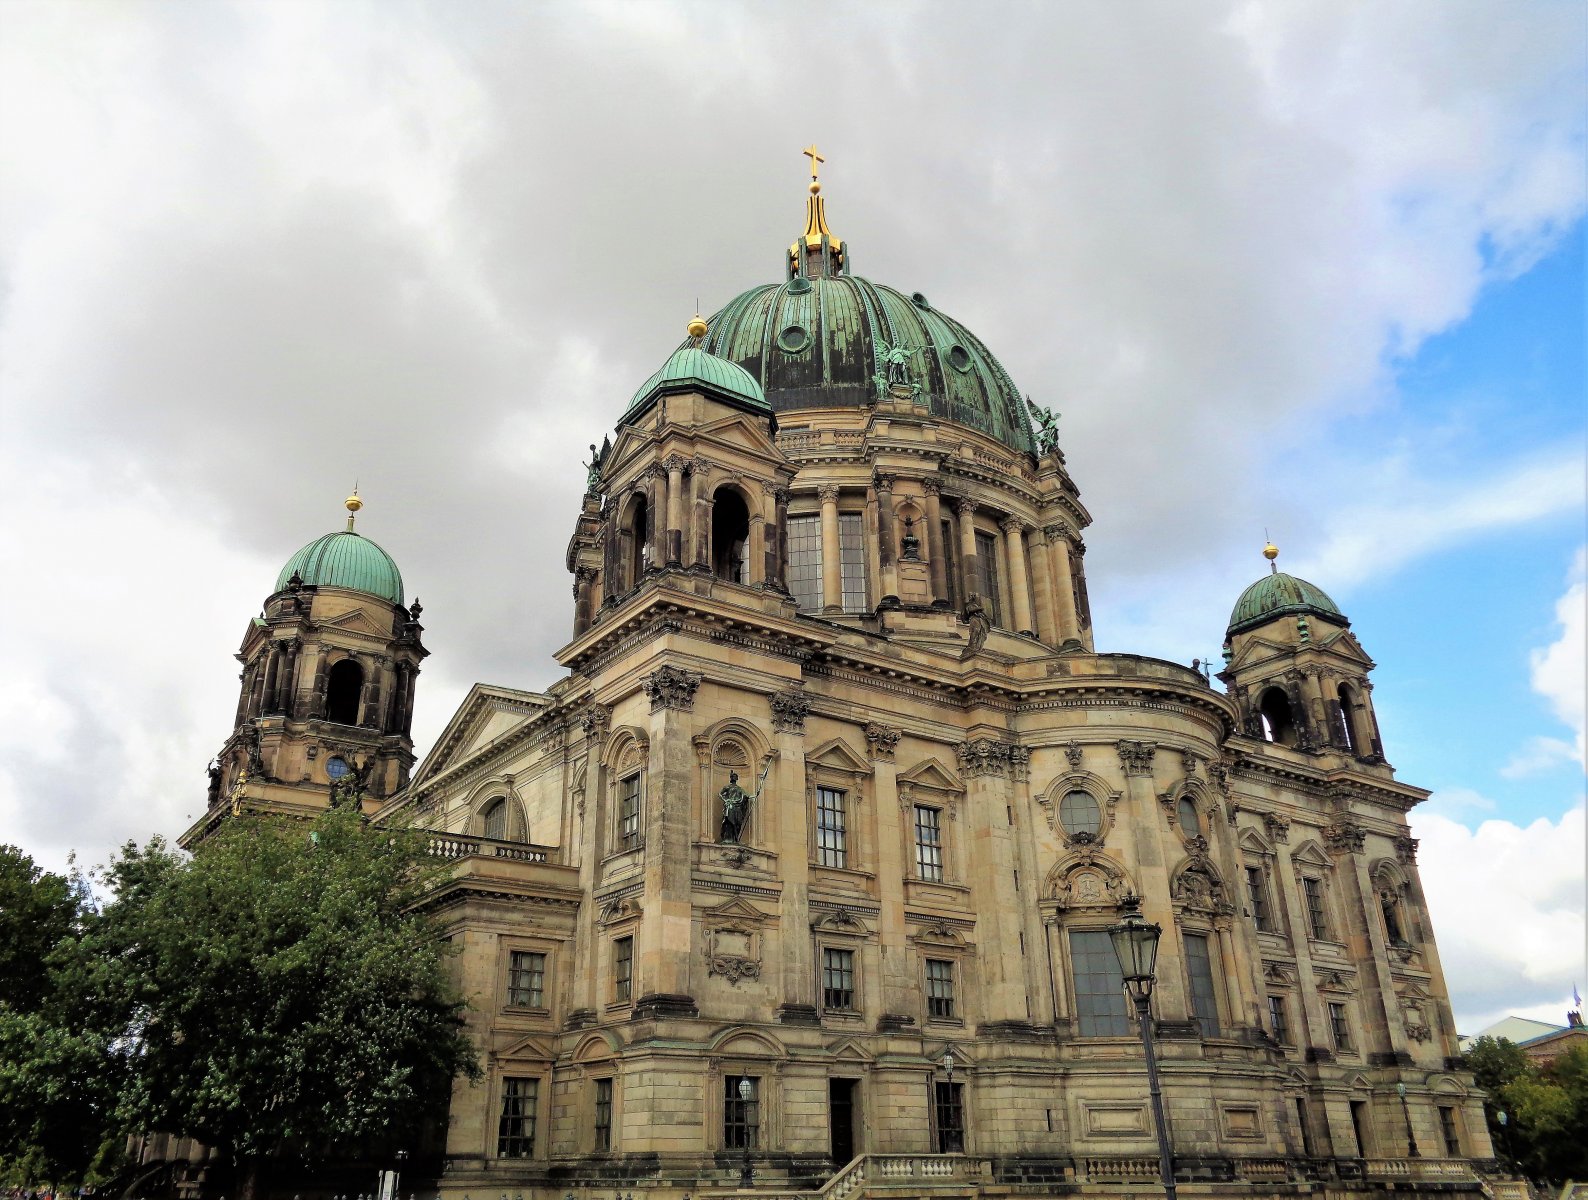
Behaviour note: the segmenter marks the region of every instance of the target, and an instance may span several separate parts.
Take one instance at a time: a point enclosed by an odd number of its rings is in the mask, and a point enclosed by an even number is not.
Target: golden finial
[[[808,189],[813,196],[820,193],[820,185],[817,178],[820,163],[824,162],[825,158],[818,153],[816,145],[813,143],[801,153],[811,159],[811,182]]]
[[[1279,554],[1279,548],[1270,541],[1268,541],[1265,545],[1262,551],[1263,556],[1270,562],[1271,572],[1277,574],[1277,565],[1275,562]]]
[[[695,339],[703,338],[709,329],[707,323],[697,311],[688,323],[687,332],[689,337]]]
[[[363,503],[358,494],[358,486],[355,482],[355,487],[352,494],[345,499],[344,506],[349,512],[346,529],[350,532],[354,530],[355,514],[363,507]]]

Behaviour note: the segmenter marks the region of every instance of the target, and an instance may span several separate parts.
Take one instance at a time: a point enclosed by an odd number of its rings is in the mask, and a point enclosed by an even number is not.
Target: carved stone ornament
[[[1194,864],[1182,872],[1175,881],[1172,898],[1192,911],[1211,912],[1218,908],[1222,899],[1222,887],[1213,877],[1209,870],[1198,864]]]
[[[1351,822],[1343,822],[1324,829],[1325,843],[1332,854],[1359,854],[1363,852],[1365,841],[1365,830]]]
[[[1418,1043],[1430,1041],[1432,1036],[1429,1026],[1422,1024],[1417,1024],[1407,1023],[1404,1028],[1409,1039]]]
[[[729,955],[714,955],[708,961],[708,976],[720,976],[733,985],[737,985],[741,979],[759,979],[761,974],[761,963],[755,960]]]
[[[1404,864],[1410,864],[1416,861],[1419,840],[1408,836],[1400,836],[1395,839],[1394,844],[1397,860]]]
[[[1067,762],[1072,769],[1078,769],[1082,766],[1083,750],[1078,741],[1072,739],[1067,744],[1064,751]]]
[[[1116,743],[1116,748],[1123,769],[1127,775],[1151,775],[1156,744],[1151,742],[1131,740],[1121,740]]]
[[[1291,823],[1287,817],[1274,813],[1264,813],[1263,820],[1271,841],[1277,844],[1288,844],[1288,837]]]
[[[777,732],[801,734],[805,733],[805,722],[812,706],[808,697],[802,690],[793,689],[788,691],[777,693],[770,697],[773,727]]]
[[[1182,772],[1188,779],[1194,775],[1198,760],[1192,749],[1186,748],[1181,750],[1181,764]]]
[[[1053,897],[1060,908],[1114,908],[1125,897],[1123,879],[1104,868],[1099,860],[1083,851],[1080,863],[1067,872],[1054,889]]]
[[[1011,771],[1014,779],[1021,781],[1028,780],[1029,776],[1030,750],[1017,744],[1009,747],[1009,758]]]
[[[1219,791],[1227,798],[1230,794],[1230,764],[1221,757],[1211,760],[1207,765],[1207,773]]]
[[[864,732],[868,745],[870,756],[878,761],[893,762],[897,746],[902,736],[902,731],[894,727],[874,722],[866,725]]]
[[[969,777],[1007,774],[1010,768],[1012,746],[1008,743],[984,738],[960,743],[956,750],[961,769]]]
[[[596,742],[603,741],[610,727],[611,711],[606,705],[592,702],[585,710],[580,718],[580,724],[587,741]]]
[[[651,703],[651,711],[670,709],[687,712],[692,710],[696,693],[703,677],[700,673],[688,671],[670,666],[662,666],[645,679],[644,686]]]
[[[735,986],[743,979],[759,979],[762,971],[762,956],[756,915],[748,919],[720,918],[708,927],[705,952],[708,976],[720,977]]]

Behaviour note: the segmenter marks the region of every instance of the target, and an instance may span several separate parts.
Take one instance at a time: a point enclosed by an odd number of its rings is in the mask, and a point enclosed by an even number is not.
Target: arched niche
[[[1055,863],[1044,879],[1042,897],[1058,910],[1115,910],[1126,896],[1137,893],[1126,871],[1109,856],[1086,850],[1069,854]]]

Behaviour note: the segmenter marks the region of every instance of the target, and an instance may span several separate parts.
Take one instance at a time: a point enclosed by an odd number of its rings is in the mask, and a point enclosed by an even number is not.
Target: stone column
[[[649,563],[652,568],[661,566],[665,562],[666,548],[667,500],[667,485],[665,473],[658,464],[653,464],[649,470],[647,542],[649,546]]]
[[[1410,1057],[1408,1041],[1390,967],[1391,957],[1381,921],[1377,893],[1367,873],[1364,830],[1347,821],[1325,830],[1326,841],[1341,881],[1350,880],[1346,906],[1351,931],[1353,958],[1368,968],[1359,972],[1361,1003],[1360,1012],[1365,1027],[1363,1052],[1382,1051]]]
[[[981,588],[978,578],[979,564],[974,533],[974,516],[978,506],[975,501],[967,498],[959,498],[954,502],[958,519],[961,550],[962,604],[974,593],[980,593]],[[983,596],[984,604],[992,598]]]
[[[417,675],[421,672],[418,663],[407,663],[408,684],[404,698],[401,729],[402,735],[406,738],[411,736],[411,730],[417,681]]]
[[[1290,854],[1288,843],[1289,821],[1281,818],[1268,823],[1270,835],[1276,844],[1275,867],[1284,894],[1282,903],[1276,908],[1276,916],[1282,914],[1289,926],[1290,941],[1296,960],[1297,982],[1296,993],[1300,1008],[1301,1022],[1297,1030],[1298,1044],[1304,1050],[1315,1047],[1325,1049],[1332,1055],[1333,1047],[1330,1026],[1325,1017],[1317,992],[1305,899]]]
[[[748,541],[742,582],[747,585],[767,582],[766,570],[768,559],[768,552],[766,542],[765,517],[759,512],[751,512],[749,519]]]
[[[644,874],[643,917],[636,935],[634,992],[637,1010],[650,1004],[677,1011],[690,1009],[689,970],[693,941],[690,875],[692,813],[690,804],[670,801],[690,795],[693,773],[692,714],[701,675],[664,664],[643,681],[650,700],[650,751],[644,798]]]
[[[384,660],[377,658],[365,665],[364,685],[361,697],[359,727],[378,728],[380,724],[380,704],[382,693],[382,677],[384,669]]]
[[[1041,528],[1033,529],[1032,544],[1032,573],[1034,581],[1037,629],[1040,640],[1048,645],[1053,646],[1058,644],[1057,627],[1053,595],[1054,591],[1052,569],[1045,534]]]
[[[761,812],[768,844],[782,851],[777,862],[783,890],[777,906],[781,949],[777,962],[767,961],[764,967],[779,999],[778,1017],[787,1024],[815,1024],[819,1021],[816,1005],[816,972],[810,923],[807,784],[803,737],[810,703],[802,689],[794,688],[773,697],[772,716],[776,760],[769,775]]]
[[[278,711],[279,681],[281,654],[280,642],[272,642],[267,652],[268,654],[263,693],[262,712],[268,715]]]
[[[841,543],[838,509],[839,489],[833,485],[824,485],[819,490],[821,509],[822,575],[823,612],[834,613],[842,611]]]
[[[768,586],[780,592],[787,591],[787,539],[789,492],[781,486],[774,486],[770,491],[772,506],[772,527],[768,535]]]
[[[1012,621],[1016,631],[1029,636],[1034,636],[1030,597],[1030,590],[1024,548],[1024,533],[1025,523],[1015,516],[1007,516],[999,524],[1005,535],[1008,566],[1009,589],[1013,598]]]
[[[1130,844],[1126,859],[1134,858],[1141,887],[1142,912],[1147,920],[1158,923],[1163,929],[1159,952],[1160,963],[1184,963],[1184,948],[1172,908],[1162,831],[1162,818],[1155,790],[1154,774],[1155,742],[1122,739],[1116,746],[1125,780],[1130,808],[1114,826],[1115,834],[1128,830]],[[1181,971],[1159,972],[1154,992],[1154,1007],[1159,1022],[1188,1023],[1192,1020],[1189,998]]]
[[[1067,533],[1061,525],[1048,525],[1045,530],[1056,575],[1056,590],[1055,605],[1061,644],[1079,640],[1079,622],[1075,599],[1075,589],[1070,560],[1070,543]]]
[[[983,1023],[998,1026],[1030,1020],[1025,963],[1021,953],[1024,904],[1014,889],[1014,872],[1018,864],[1006,815],[1014,800],[1010,783],[1016,747],[1001,740],[980,737],[957,746],[960,770],[968,788],[960,814],[949,808],[948,841],[964,838],[966,845],[947,847],[954,858],[969,865],[969,876],[957,881],[970,886],[977,917],[976,929]]]
[[[894,480],[892,476],[879,473],[874,480],[878,501],[878,543],[882,599],[894,598],[898,596],[896,522],[892,491]]]
[[[593,585],[596,573],[594,568],[584,565],[576,567],[573,589],[575,608],[574,637],[579,637],[591,627],[593,616]]]
[[[1299,673],[1301,693],[1305,699],[1306,717],[1314,743],[1319,748],[1328,747],[1334,744],[1321,684],[1316,670],[1301,669]]]
[[[684,541],[684,508],[683,475],[686,460],[674,454],[666,462],[668,503],[667,507],[666,566],[681,566]]]
[[[853,807],[856,829],[863,829],[867,841],[858,864],[875,871],[880,907],[878,934],[882,968],[881,1008],[884,1015],[916,1015],[921,986],[916,982],[907,940],[905,881],[909,869],[893,819],[909,820],[911,806],[902,803],[898,793],[896,751],[902,733],[898,728],[871,721],[864,727],[872,766],[872,795],[865,796],[863,778],[855,779],[856,803]]]
[[[619,521],[623,506],[619,499],[613,498],[608,501],[607,507],[603,515],[602,598],[603,607],[613,602],[621,589],[620,576],[623,568],[621,551],[623,540],[619,527]]]
[[[709,543],[711,524],[710,498],[707,491],[708,464],[702,459],[697,458],[690,463],[690,475],[692,495],[692,526],[689,539],[691,547],[688,557],[693,568],[709,572]]]
[[[386,735],[392,735],[399,731],[406,702],[405,695],[408,682],[407,663],[400,660],[395,663],[393,670],[393,684],[389,702],[383,715],[382,732]]]
[[[935,479],[927,479],[922,482],[925,500],[926,541],[933,598],[934,604],[944,605],[948,603],[949,592],[946,571],[946,553],[942,533],[940,486]]]

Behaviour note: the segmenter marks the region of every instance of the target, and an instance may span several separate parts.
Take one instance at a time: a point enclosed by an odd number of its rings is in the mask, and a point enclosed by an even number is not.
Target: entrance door
[[[850,1079],[829,1079],[830,1152],[834,1165],[841,1168],[855,1157],[855,1096],[857,1081]]]

